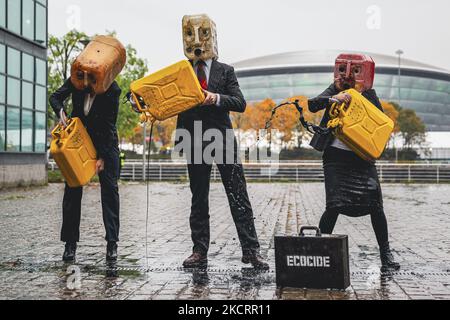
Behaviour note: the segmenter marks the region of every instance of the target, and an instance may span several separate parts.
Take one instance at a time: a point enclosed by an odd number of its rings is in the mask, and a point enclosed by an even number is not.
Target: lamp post
[[[398,97],[399,107],[401,104],[401,55],[405,53],[400,49],[396,51],[396,53],[398,56]]]
[[[400,108],[401,106],[401,55],[405,53],[400,49],[396,51],[396,53],[398,56],[398,102]],[[397,140],[396,138],[394,144],[395,142],[394,148],[395,146],[395,152],[396,162],[398,162],[398,148],[396,145]]]

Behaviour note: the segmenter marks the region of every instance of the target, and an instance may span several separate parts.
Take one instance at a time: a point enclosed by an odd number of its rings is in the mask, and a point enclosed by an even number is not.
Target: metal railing
[[[324,181],[323,167],[321,162],[282,162],[280,163],[244,163],[245,172],[247,180],[253,182],[320,182]],[[383,162],[376,164],[381,182],[392,183],[450,183],[450,164],[400,164]],[[188,173],[186,163],[180,162],[151,162],[149,166],[145,165],[145,174],[143,162],[127,161],[122,169],[121,175],[121,179],[125,181],[143,181],[145,176],[151,181],[187,181],[188,177]],[[216,165],[212,167],[211,178],[214,181],[220,181],[220,173]],[[48,166],[49,170],[58,170],[57,166],[54,162],[50,162]]]

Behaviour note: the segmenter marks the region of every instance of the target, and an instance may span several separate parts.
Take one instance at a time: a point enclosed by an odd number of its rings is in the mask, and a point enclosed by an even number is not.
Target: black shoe
[[[74,243],[67,242],[65,245],[65,249],[62,260],[65,262],[73,262],[75,261],[77,245],[78,244]]]
[[[187,269],[207,268],[208,261],[207,259],[207,255],[205,255],[198,253],[193,253],[191,256],[186,259],[183,263],[183,267]]]
[[[117,250],[118,250],[118,246],[116,242],[108,242],[107,247],[106,260],[109,262],[113,262],[117,261],[118,257]]]
[[[390,245],[388,241],[387,243],[386,243],[380,247],[380,255],[382,264],[381,271],[384,272],[392,271],[396,271],[400,270],[400,264],[396,262],[395,261],[392,253],[390,249]]]
[[[247,264],[252,264],[252,265],[256,270],[260,270],[267,271],[271,268],[269,266],[259,254],[245,254],[242,259],[242,263]]]

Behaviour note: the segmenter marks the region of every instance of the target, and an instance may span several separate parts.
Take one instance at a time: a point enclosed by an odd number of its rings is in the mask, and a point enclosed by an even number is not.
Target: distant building
[[[250,59],[232,64],[236,70],[239,81],[248,102],[255,102],[270,98],[277,102],[296,95],[304,95],[310,97],[318,95],[333,82],[333,73],[335,58],[344,51],[304,51],[284,53]],[[365,53],[373,57],[377,65],[375,82],[374,86],[380,98],[387,101],[399,102],[399,97],[403,107],[415,110],[425,123],[428,131],[450,132],[450,71],[407,59],[401,59],[400,98],[399,94],[398,57],[371,53]]]
[[[47,7],[47,0],[0,0],[0,187],[22,185],[41,184],[47,181],[46,163],[47,159],[47,27],[48,12]]]

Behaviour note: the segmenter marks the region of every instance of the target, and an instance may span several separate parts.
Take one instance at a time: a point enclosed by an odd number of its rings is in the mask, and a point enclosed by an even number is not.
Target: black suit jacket
[[[116,125],[118,116],[121,90],[115,81],[108,90],[103,95],[97,95],[92,106],[89,114],[85,117],[84,110],[85,91],[76,90],[69,78],[55,93],[50,96],[49,103],[59,118],[60,110],[64,108],[64,102],[70,96],[72,96],[73,110],[71,117],[76,117],[80,118],[86,127],[91,138],[96,148],[99,159],[107,159],[110,152],[113,148],[118,146],[118,137]]]
[[[335,84],[331,84],[324,92],[317,97],[309,100],[308,102],[309,110],[314,113],[326,109],[324,116],[322,119],[320,126],[325,128],[330,120],[329,112],[333,104],[329,102],[330,98],[340,93],[340,91],[336,88]],[[310,145],[315,149],[322,152],[334,142],[335,136],[331,133],[324,135],[315,134],[312,140]],[[379,99],[374,89],[370,89],[362,93],[362,95],[375,105],[379,109],[383,112],[383,109]]]
[[[209,129],[218,129],[223,132],[227,129],[232,129],[232,124],[230,118],[230,112],[236,112],[243,113],[246,109],[246,102],[242,93],[233,67],[215,60],[212,62],[208,87],[208,91],[220,95],[220,106],[213,105],[209,106],[200,106],[185,112],[179,115],[177,129],[187,129],[192,135],[194,122],[197,121],[202,121],[203,132]]]

